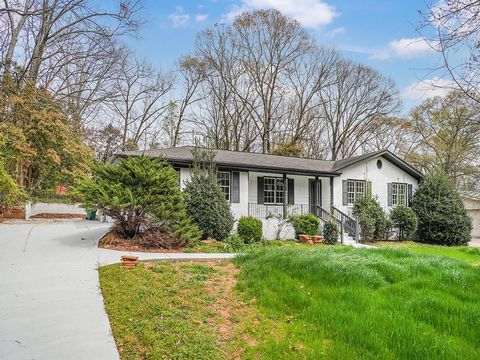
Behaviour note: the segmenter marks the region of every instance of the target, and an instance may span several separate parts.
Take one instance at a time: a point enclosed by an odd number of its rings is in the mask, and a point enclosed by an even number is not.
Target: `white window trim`
[[[408,183],[394,182],[392,184],[391,182],[392,190],[392,206],[397,206],[399,205],[408,206]],[[403,203],[399,203],[399,199],[400,191],[399,193],[400,186],[404,187],[403,197],[404,199]]]
[[[282,181],[283,183],[283,178],[279,177],[274,177],[268,176],[264,178],[263,198],[264,202],[262,202],[266,205],[279,205],[283,204],[283,200],[280,202],[277,201],[277,192],[280,190],[277,190],[277,183],[278,181]],[[267,179],[271,179],[275,180],[274,189],[273,188],[274,196],[274,202],[269,202],[265,201],[266,197],[265,196],[265,190],[266,192],[265,185],[265,180]],[[273,190],[268,190],[271,191]]]
[[[346,192],[347,200],[347,206],[353,206],[359,195],[365,196],[367,183],[365,180],[349,179],[347,179],[347,194]],[[357,192],[357,183],[362,183],[363,185],[363,192]],[[352,182],[354,183],[353,187],[354,191],[353,192],[349,191],[349,183],[350,183]],[[349,202],[349,194],[353,194],[353,202]]]
[[[219,186],[222,190],[228,197],[225,198],[227,199],[225,200],[230,201],[231,197],[231,173],[227,171],[217,171],[217,182]],[[222,185],[220,183],[218,177],[219,174],[228,174],[228,186]],[[225,187],[226,188],[228,188],[228,193],[224,192]]]

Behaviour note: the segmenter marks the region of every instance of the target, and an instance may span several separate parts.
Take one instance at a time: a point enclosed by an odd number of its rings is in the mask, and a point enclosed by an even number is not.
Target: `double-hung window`
[[[391,194],[392,206],[401,205],[406,206],[407,204],[407,184],[405,183],[392,183]]]
[[[219,187],[221,188],[225,195],[226,200],[230,202],[230,190],[231,186],[230,179],[230,172],[217,172],[217,179]]]
[[[263,196],[264,204],[282,204],[284,200],[284,182],[282,178],[264,177],[264,183]]]
[[[347,204],[349,205],[353,205],[358,198],[364,196],[365,196],[365,186],[366,182],[363,180],[347,180]]]

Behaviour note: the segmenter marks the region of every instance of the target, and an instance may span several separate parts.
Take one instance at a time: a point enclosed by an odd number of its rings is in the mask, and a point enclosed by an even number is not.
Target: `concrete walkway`
[[[97,241],[108,230],[109,225],[96,222],[76,221],[45,222],[31,221],[0,224],[0,359],[99,359],[106,360],[119,358],[103,303],[99,287],[97,266],[118,262],[121,256],[129,252],[98,249]],[[137,254],[142,259],[183,259],[202,260],[224,258],[231,258],[235,254]]]
[[[468,244],[469,246],[474,247],[480,247],[480,238],[476,237],[477,238],[472,238],[470,242]]]

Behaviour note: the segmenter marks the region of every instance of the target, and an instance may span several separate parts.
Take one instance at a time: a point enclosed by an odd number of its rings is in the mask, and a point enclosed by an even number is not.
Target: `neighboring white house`
[[[461,194],[463,202],[468,213],[472,221],[472,234],[471,232],[472,240],[480,241],[480,193],[476,192],[462,192]]]
[[[324,220],[333,219],[342,225],[343,231],[354,238],[357,227],[351,211],[355,198],[368,192],[377,198],[383,208],[388,212],[392,206],[399,204],[408,205],[423,176],[420,172],[406,162],[387,150],[380,151],[337,161],[330,161],[233,151],[216,150],[215,162],[218,168],[218,181],[231,205],[232,212],[237,220],[242,216],[253,216],[262,220],[264,225],[264,236],[268,239],[275,238],[279,226],[288,215],[312,212]],[[145,151],[133,151],[118,153],[115,157],[138,156],[162,157],[171,163],[180,173],[180,185],[182,189],[191,177],[192,147],[183,147]],[[294,238],[293,228],[284,224],[281,238]]]

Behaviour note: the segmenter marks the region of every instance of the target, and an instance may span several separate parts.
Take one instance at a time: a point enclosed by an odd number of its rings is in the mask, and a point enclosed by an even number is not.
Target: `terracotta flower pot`
[[[319,235],[314,235],[316,236],[312,236],[311,238],[313,242],[314,243],[316,244],[324,242],[323,241],[323,237]]]
[[[138,262],[138,257],[136,256],[131,256],[123,255],[125,256],[121,256],[121,263],[122,267],[127,268],[131,268],[135,267]]]
[[[305,234],[298,234],[298,238],[300,242],[307,243],[309,243],[311,240],[310,236]]]

